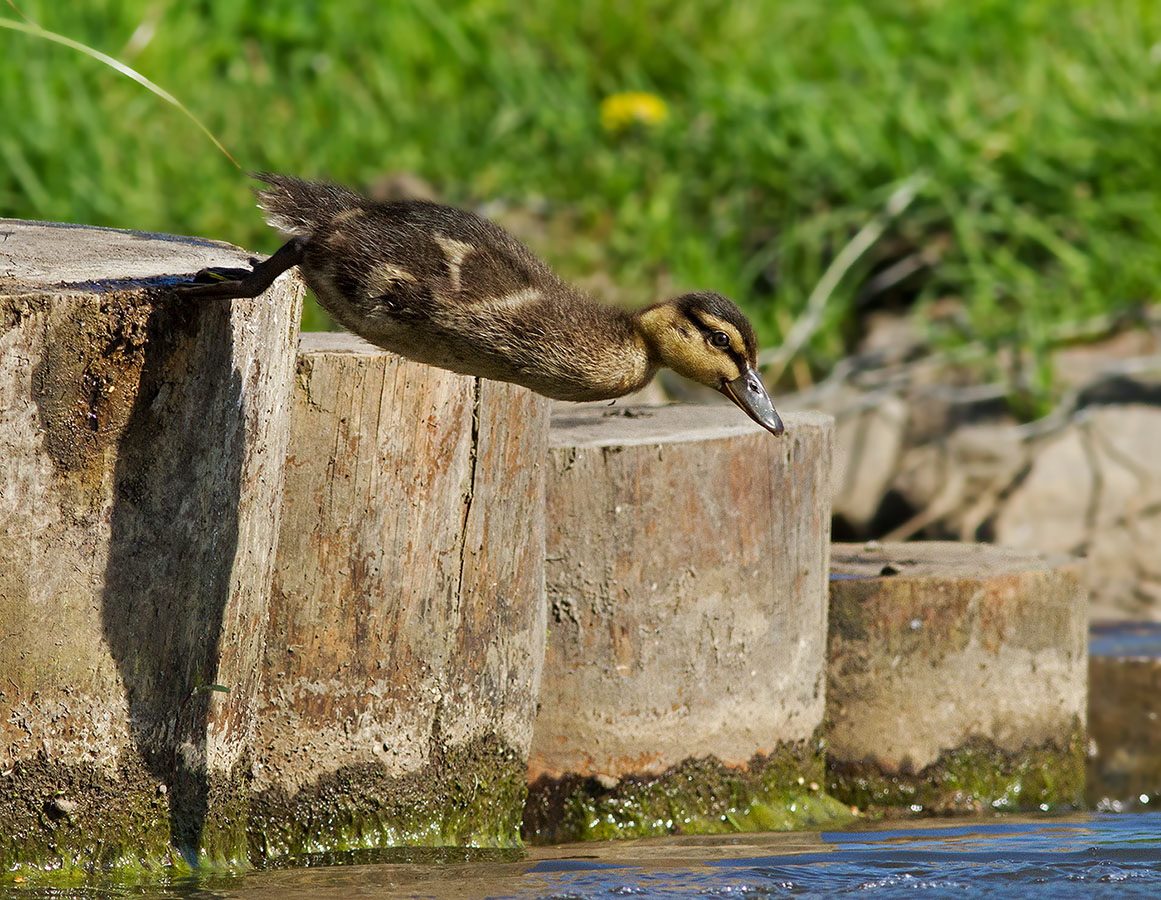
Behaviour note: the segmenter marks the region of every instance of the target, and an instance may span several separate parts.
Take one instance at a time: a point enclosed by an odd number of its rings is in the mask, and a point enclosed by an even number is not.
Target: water
[[[892,824],[839,832],[690,837],[530,849],[527,853],[407,850],[380,854],[377,863],[261,871],[238,876],[187,879],[162,888],[102,884],[61,890],[16,886],[12,897],[65,899],[130,897],[199,900],[392,900],[403,897],[430,900],[624,900],[662,900],[855,897],[864,900],[956,898],[1086,900],[1161,897],[1161,813],[1113,815],[1093,813],[1035,820],[1000,819]]]
[[[1091,625],[1090,631],[1089,654],[1094,657],[1155,658],[1161,657],[1161,623],[1151,622],[1118,622],[1099,622]]]

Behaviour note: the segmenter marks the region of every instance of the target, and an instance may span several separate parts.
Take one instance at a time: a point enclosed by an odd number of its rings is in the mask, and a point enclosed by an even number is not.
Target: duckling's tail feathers
[[[366,202],[361,196],[340,186],[325,182],[309,181],[294,177],[270,173],[252,173],[254,177],[270,186],[257,191],[258,205],[265,213],[268,224],[287,235],[309,235],[342,212],[360,206]]]

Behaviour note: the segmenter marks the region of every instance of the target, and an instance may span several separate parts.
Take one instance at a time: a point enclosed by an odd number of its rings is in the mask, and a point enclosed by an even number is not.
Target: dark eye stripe
[[[691,311],[686,314],[686,317],[696,325],[701,332],[707,333],[717,329],[712,326],[695,313]]]
[[[698,328],[704,338],[712,344],[711,337],[714,333],[721,331],[731,337],[729,346],[722,348],[716,348],[729,355],[737,367],[740,374],[745,372],[749,367],[749,363],[745,354],[737,351],[733,344],[733,337],[718,324],[711,324],[704,321],[692,312],[687,314],[687,318]]]
[[[719,325],[708,323],[696,316],[690,315],[689,317],[701,332],[704,338],[709,340],[715,332],[720,332],[725,333],[730,339],[730,345],[729,349],[733,349],[733,337]]]

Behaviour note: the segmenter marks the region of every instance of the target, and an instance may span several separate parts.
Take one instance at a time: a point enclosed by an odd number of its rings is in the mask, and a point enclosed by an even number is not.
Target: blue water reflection
[[[715,859],[711,847],[702,847],[700,864],[681,867],[619,864],[616,869],[564,871],[568,859],[532,865],[525,878],[542,877],[543,885],[527,885],[508,896],[522,900],[600,900],[636,896],[650,900],[733,897],[760,898],[816,898],[854,896],[876,900],[883,898],[992,898],[996,900],[1161,897],[1161,815],[1144,815],[1071,817],[1068,821],[987,822],[941,826],[901,827],[821,834],[816,852],[778,853],[775,845],[768,854]]]
[[[1090,625],[1090,637],[1089,650],[1090,656],[1099,657],[1147,658],[1161,658],[1161,623],[1151,622],[1097,622]]]

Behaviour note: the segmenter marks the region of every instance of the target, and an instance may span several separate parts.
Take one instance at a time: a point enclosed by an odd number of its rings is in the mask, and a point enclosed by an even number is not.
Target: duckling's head
[[[752,327],[741,311],[732,301],[714,292],[693,292],[641,310],[635,317],[635,324],[655,362],[695,381],[713,388],[728,397],[754,420],[775,435],[782,435],[784,427],[757,372],[757,341]]]

